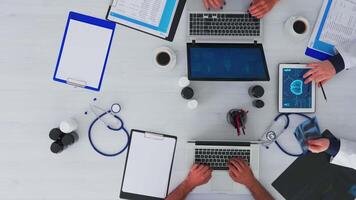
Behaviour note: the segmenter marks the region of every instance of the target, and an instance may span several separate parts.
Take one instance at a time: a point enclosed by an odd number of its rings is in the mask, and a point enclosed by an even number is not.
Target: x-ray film
[[[321,133],[319,125],[316,117],[313,118],[305,121],[299,125],[296,129],[294,133],[303,151],[303,154],[306,154],[308,151],[308,147],[306,143],[307,140],[312,139],[320,138],[321,137]]]

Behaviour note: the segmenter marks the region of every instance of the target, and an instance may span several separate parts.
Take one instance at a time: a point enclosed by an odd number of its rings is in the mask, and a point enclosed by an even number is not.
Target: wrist
[[[332,157],[336,156],[339,151],[340,147],[340,141],[336,138],[329,138],[329,142],[330,142],[328,147],[325,152],[331,156],[334,156]]]
[[[254,189],[258,184],[258,182],[256,178],[254,177],[249,181],[244,185],[250,190],[250,191]]]
[[[195,187],[195,185],[190,182],[189,179],[187,179],[183,181],[182,186],[187,193],[191,192]]]

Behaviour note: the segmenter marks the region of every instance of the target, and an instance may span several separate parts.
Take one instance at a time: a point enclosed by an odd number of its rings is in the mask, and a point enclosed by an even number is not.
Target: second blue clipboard
[[[74,12],[70,12],[68,18],[59,54],[53,79],[55,81],[95,91],[99,91],[101,87],[104,74],[108,58],[113,37],[115,29],[115,23],[106,20],[100,19]]]

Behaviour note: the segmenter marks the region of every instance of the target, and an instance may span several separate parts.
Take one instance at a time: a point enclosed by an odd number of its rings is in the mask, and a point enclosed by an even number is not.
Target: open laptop
[[[262,44],[263,38],[263,20],[255,18],[248,13],[247,11],[251,2],[250,0],[241,0],[237,1],[229,1],[222,11],[206,11],[203,5],[202,1],[191,1],[189,7],[187,25],[187,34],[188,78],[191,80],[206,81],[268,81],[270,80],[264,52]]]
[[[189,141],[188,145],[193,152],[195,161],[193,162],[197,163],[209,165],[213,170],[212,179],[206,184],[198,187],[192,192],[197,193],[213,193],[236,194],[250,194],[246,187],[240,184],[233,181],[230,177],[228,173],[228,169],[227,164],[229,159],[233,157],[238,157],[245,160],[250,166],[256,178],[259,178],[259,165],[260,141],[224,141],[212,140],[208,141],[206,140],[202,141],[196,140],[198,141]]]

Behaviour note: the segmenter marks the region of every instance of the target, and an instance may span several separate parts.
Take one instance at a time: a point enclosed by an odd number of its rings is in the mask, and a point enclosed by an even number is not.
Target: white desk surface
[[[113,102],[120,102],[123,107],[122,115],[127,127],[161,132],[178,136],[179,140],[178,152],[171,183],[172,189],[183,177],[179,175],[186,167],[179,164],[184,156],[179,150],[187,139],[236,139],[235,132],[226,122],[225,115],[230,108],[241,107],[249,110],[248,137],[259,138],[277,112],[277,64],[285,62],[307,62],[312,60],[304,55],[307,40],[293,43],[283,31],[283,23],[290,15],[304,15],[314,24],[321,4],[322,0],[282,0],[265,19],[265,36],[264,47],[271,78],[270,82],[260,83],[267,89],[263,99],[267,105],[261,110],[254,109],[251,105],[252,100],[247,94],[248,87],[257,83],[193,83],[200,105],[197,110],[191,111],[186,108],[186,103],[180,96],[180,89],[177,85],[178,78],[186,74],[185,20],[183,16],[173,44],[120,26],[116,31],[101,92],[98,93],[72,87],[51,81],[69,11],[76,11],[98,17],[104,18],[110,1],[88,0],[84,1],[58,0],[47,1],[43,0],[2,0],[0,8],[0,90],[1,96],[0,113],[0,198],[7,200],[15,199],[52,200],[92,200],[96,199],[107,200],[118,199],[122,176],[125,155],[112,158],[105,158],[95,153],[89,144],[87,136],[88,126],[93,117],[84,115],[90,101],[96,97],[107,105]],[[319,90],[317,104],[318,116],[322,128],[329,128],[338,136],[356,139],[353,133],[356,111],[353,106],[356,98],[356,88],[352,83],[356,73],[353,69],[342,73],[325,86],[329,102],[325,103]],[[283,154],[274,146],[269,150],[261,150],[261,173],[260,180],[277,199],[283,199],[270,184],[294,159]],[[59,125],[59,121],[74,116],[80,123],[79,133],[80,137],[78,142],[58,155],[52,154],[49,149],[51,142],[47,135],[50,129]],[[176,52],[178,59],[177,66],[172,72],[159,72],[152,65],[152,50],[163,45],[171,46]],[[112,146],[112,140],[119,140],[113,144],[118,145],[121,137],[106,134],[101,141],[104,145]],[[233,0],[227,0],[228,5]]]

